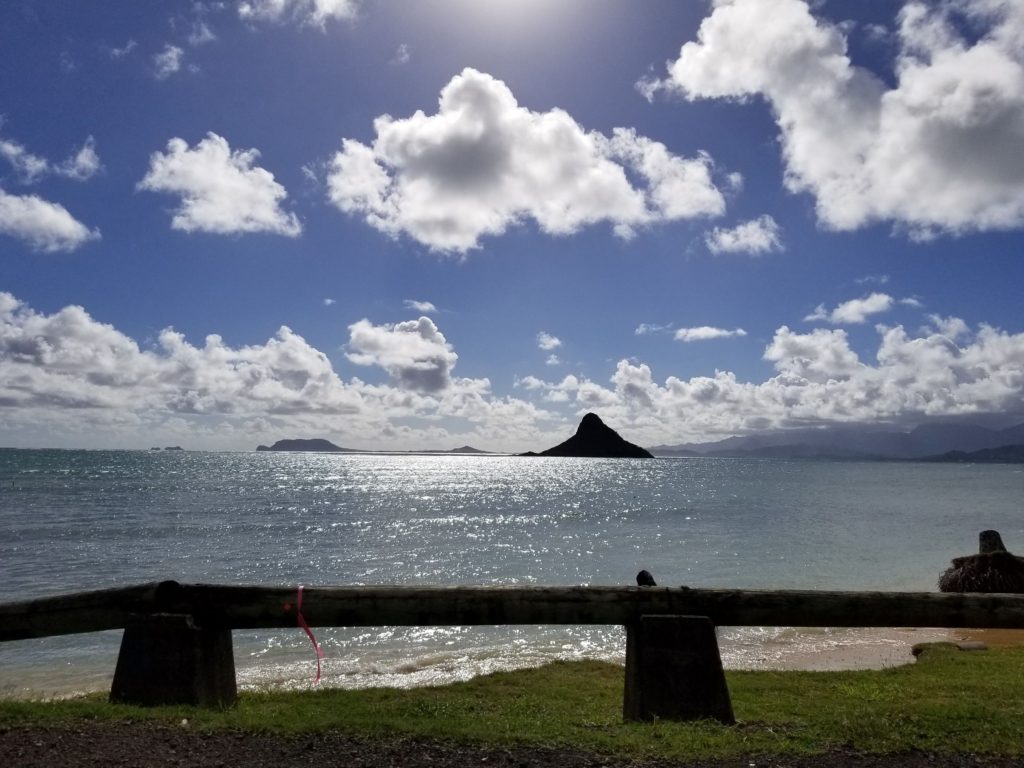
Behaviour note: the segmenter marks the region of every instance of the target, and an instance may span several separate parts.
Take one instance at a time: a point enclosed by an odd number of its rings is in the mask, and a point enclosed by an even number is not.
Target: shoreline
[[[1024,630],[1002,629],[958,629],[949,631],[955,635],[957,640],[982,642],[991,648],[1004,648],[1024,646]]]
[[[785,628],[779,641],[762,642],[762,657],[751,660],[752,652],[730,663],[730,647],[720,642],[720,650],[726,669],[789,672],[830,672],[883,669],[914,663],[913,648],[917,644],[953,641],[956,630],[937,628]]]
[[[979,630],[920,628],[761,628],[760,634],[743,633],[744,628],[719,627],[719,650],[726,671],[829,672],[885,669],[914,663],[913,646],[928,643],[979,641],[992,648],[1024,646],[1024,630]],[[365,671],[355,672],[346,657],[326,658],[321,689],[418,688],[450,684],[498,672],[535,668],[557,661],[593,659],[624,665],[624,648],[608,653],[524,653],[500,659],[483,649],[478,655],[464,648],[448,656],[429,655],[423,659],[396,661],[392,664],[371,663]],[[50,700],[71,699],[108,690],[113,676],[114,658],[91,670],[82,669],[75,675],[62,674],[59,666],[33,664],[8,670],[0,678],[0,700]],[[236,654],[236,675],[240,691],[314,690],[308,674],[315,664],[305,648],[275,663],[265,658],[258,664]]]

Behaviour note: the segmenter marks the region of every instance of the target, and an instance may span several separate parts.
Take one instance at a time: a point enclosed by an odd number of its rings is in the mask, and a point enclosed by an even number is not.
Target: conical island
[[[531,452],[523,455],[531,455],[569,457],[634,458],[653,458],[652,454],[645,449],[627,441],[607,425],[594,413],[587,413],[582,419],[576,432],[571,438],[556,446],[536,454]]]

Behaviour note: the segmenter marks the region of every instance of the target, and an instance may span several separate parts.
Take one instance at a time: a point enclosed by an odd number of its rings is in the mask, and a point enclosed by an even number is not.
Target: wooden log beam
[[[661,587],[587,587],[359,586],[355,587],[309,587],[304,590],[302,613],[311,626],[420,626],[520,624],[623,625],[634,623],[643,615],[707,615],[716,626],[728,626],[1024,628],[1024,595],[696,589]],[[296,627],[296,588],[267,586],[180,585],[172,581],[0,605],[0,641],[122,628],[131,614],[165,612],[193,615],[205,626],[229,629]]]
[[[133,613],[151,613],[157,611],[158,597],[166,593],[169,585],[177,586],[175,582],[154,583],[67,594],[12,603],[0,604],[0,641],[14,640],[124,628]]]
[[[364,586],[358,587],[305,587],[301,611],[311,626],[423,626],[532,624],[593,625],[625,625],[637,622],[642,615],[707,615],[716,626],[730,626],[1024,628],[1024,595],[695,589],[660,587],[507,587]],[[289,627],[296,626],[296,589],[287,587],[183,585],[169,595],[165,610],[190,613],[209,626],[217,624],[230,629]]]

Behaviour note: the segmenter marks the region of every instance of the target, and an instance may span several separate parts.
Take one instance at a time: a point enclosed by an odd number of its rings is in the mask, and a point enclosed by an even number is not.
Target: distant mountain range
[[[1008,445],[995,448],[990,448],[972,452],[952,451],[937,456],[927,457],[923,460],[929,461],[967,463],[1024,463],[1024,445]]]
[[[946,453],[957,452],[963,454],[1024,445],[1024,423],[1000,430],[974,425],[939,423],[920,426],[908,432],[887,431],[865,426],[838,426],[818,429],[810,428],[733,437],[714,442],[656,446],[649,450],[657,456],[692,456],[839,459],[924,459],[940,461],[967,461],[975,459],[945,458]]]

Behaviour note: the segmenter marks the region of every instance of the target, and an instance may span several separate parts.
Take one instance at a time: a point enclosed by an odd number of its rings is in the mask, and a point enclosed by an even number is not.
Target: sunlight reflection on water
[[[0,601],[169,578],[196,582],[294,584],[630,584],[641,567],[652,571],[660,584],[710,587],[930,590],[952,556],[973,550],[980,529],[997,527],[1011,546],[1023,534],[1018,509],[1024,475],[1010,467],[708,459],[640,461],[483,456],[31,451],[0,451],[0,516],[6,535],[0,543]],[[345,684],[434,682],[505,666],[532,665],[551,658],[622,658],[624,643],[621,628],[517,627],[433,630],[423,635],[403,628],[368,635],[361,630],[323,629],[329,680]],[[36,690],[103,687],[112,672],[118,633],[0,644],[0,690],[29,686]],[[309,642],[296,633],[236,633],[236,655],[243,685],[302,685],[308,676]],[[722,629],[723,657],[730,666],[792,663],[845,638],[864,648],[875,642],[867,636]]]

